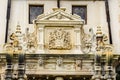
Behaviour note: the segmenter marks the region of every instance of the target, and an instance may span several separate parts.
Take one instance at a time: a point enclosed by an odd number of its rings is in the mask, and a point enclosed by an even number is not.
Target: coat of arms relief
[[[70,50],[72,46],[71,45],[71,36],[70,38],[71,35],[69,31],[66,31],[62,28],[57,28],[55,29],[50,32],[49,33],[49,41],[48,46],[50,47],[47,47],[51,50],[55,49],[58,50]]]

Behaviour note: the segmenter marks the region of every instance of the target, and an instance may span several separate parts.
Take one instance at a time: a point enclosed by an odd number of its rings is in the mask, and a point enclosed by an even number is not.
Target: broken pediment
[[[43,21],[43,20],[47,21],[45,20],[54,21],[52,20],[61,21],[82,21],[84,24],[84,20],[82,19],[81,18],[81,17],[75,14],[74,15],[66,13],[63,7],[63,9],[59,8],[61,9],[55,8],[57,9],[53,9],[53,12],[49,14],[45,15],[46,14],[39,15],[36,20],[36,22]]]

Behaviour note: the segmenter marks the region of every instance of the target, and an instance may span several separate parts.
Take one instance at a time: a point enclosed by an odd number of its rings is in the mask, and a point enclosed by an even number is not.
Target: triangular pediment
[[[55,10],[51,13],[46,15],[44,14],[40,15],[37,17],[37,21],[44,20],[53,20],[60,21],[58,20],[62,21],[60,20],[66,21],[70,20],[77,21],[83,21],[85,20],[81,19],[81,17],[77,15],[74,15],[66,13],[65,11],[61,9],[56,9],[58,10]]]

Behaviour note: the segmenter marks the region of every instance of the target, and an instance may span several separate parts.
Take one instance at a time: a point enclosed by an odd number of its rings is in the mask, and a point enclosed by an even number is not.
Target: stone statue
[[[82,42],[83,42],[82,46],[82,50],[84,53],[88,53],[92,51],[95,51],[96,39],[96,37],[92,28],[89,29],[89,34],[86,34],[83,30],[82,33]]]

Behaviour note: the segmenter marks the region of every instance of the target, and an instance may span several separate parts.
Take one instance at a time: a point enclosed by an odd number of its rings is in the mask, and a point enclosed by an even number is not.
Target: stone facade
[[[113,44],[109,44],[110,39],[109,41],[108,25],[106,17],[105,0],[77,0],[73,1],[69,0],[60,0],[60,8],[57,8],[57,0],[22,0],[24,1],[18,0],[11,0],[11,13],[9,22],[8,37],[8,42],[4,44],[5,36],[5,27],[6,23],[5,18],[6,10],[7,8],[3,9],[2,7],[7,5],[7,0],[2,1],[0,7],[1,13],[0,19],[2,20],[0,24],[1,31],[0,38],[1,38],[0,45],[0,68],[1,80],[42,80],[46,79],[51,80],[104,80],[116,80],[116,74],[119,78],[119,70],[116,71],[116,65],[119,69],[119,51],[120,46],[119,45],[120,41],[119,16],[119,5],[118,0],[114,1],[115,0],[108,0],[109,7],[110,13],[111,25],[111,29]],[[44,13],[38,16],[37,18],[33,20],[33,24],[29,24],[29,4],[36,5],[44,5]],[[75,14],[72,14],[72,5],[87,5],[87,25],[81,17]]]

